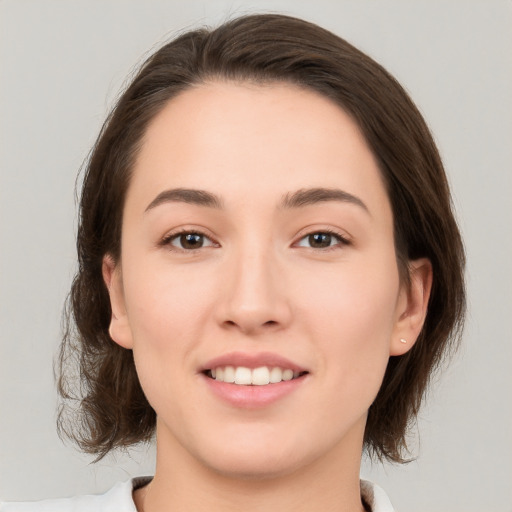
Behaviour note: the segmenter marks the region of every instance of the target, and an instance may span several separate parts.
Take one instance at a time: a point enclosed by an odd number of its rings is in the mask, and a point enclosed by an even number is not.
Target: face
[[[287,473],[320,461],[360,457],[367,410],[377,394],[390,354],[399,354],[409,348],[399,342],[401,337],[413,341],[410,294],[401,287],[394,248],[392,210],[375,160],[352,118],[326,98],[290,85],[210,84],[193,87],[170,101],[148,127],[127,194],[123,219],[121,261],[105,258],[104,271],[112,302],[111,338],[133,352],[143,391],[156,412],[159,450],[167,450],[174,463],[189,460],[223,474],[253,477]]]

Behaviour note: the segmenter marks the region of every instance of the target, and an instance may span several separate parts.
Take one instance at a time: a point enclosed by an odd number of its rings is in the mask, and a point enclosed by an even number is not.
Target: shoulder
[[[394,509],[387,495],[383,489],[377,485],[371,482],[364,480],[360,480],[361,492],[361,497],[371,512],[394,512]]]
[[[149,480],[146,478],[135,478],[124,482],[120,482],[104,494],[94,495],[85,495],[59,499],[50,499],[34,502],[0,502],[0,512],[107,512],[137,512],[133,500],[132,495],[133,489],[142,485]]]

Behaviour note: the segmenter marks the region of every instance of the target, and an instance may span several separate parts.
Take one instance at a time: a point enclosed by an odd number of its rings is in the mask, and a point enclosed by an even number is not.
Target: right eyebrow
[[[162,204],[172,202],[182,202],[211,208],[222,209],[222,200],[217,196],[204,190],[196,189],[176,188],[172,189],[166,190],[157,195],[146,208],[145,211],[146,212]]]

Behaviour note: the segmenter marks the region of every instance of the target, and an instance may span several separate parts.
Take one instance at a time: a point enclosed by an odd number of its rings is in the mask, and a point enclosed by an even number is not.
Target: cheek
[[[332,375],[332,382],[336,381],[353,390],[371,388],[369,393],[377,393],[389,358],[390,343],[396,318],[396,306],[400,287],[396,264],[393,259],[391,265],[376,264],[372,266],[364,265],[359,268],[336,269],[321,279],[310,279],[303,287],[304,292],[299,318],[303,318],[303,328],[321,349],[322,365],[330,369],[325,375]]]
[[[182,396],[187,394],[184,378],[195,374],[194,351],[208,328],[205,318],[211,305],[211,296],[214,290],[206,288],[202,277],[195,276],[194,272],[171,272],[157,261],[149,261],[142,265],[131,265],[127,257],[123,265],[126,306],[133,339],[133,353],[140,382],[151,404],[158,411],[163,406],[158,402],[165,397],[166,403],[170,406],[176,396],[175,390],[179,389]]]
[[[299,292],[302,297],[302,313],[314,312],[314,318],[322,319],[317,326],[318,329],[337,329],[346,333],[351,332],[353,340],[364,338],[366,332],[372,332],[385,334],[390,332],[395,322],[396,306],[400,288],[398,272],[396,263],[393,259],[388,266],[382,262],[375,264],[350,265],[333,268],[321,275],[317,273],[303,273],[301,286]],[[371,337],[367,342],[372,343]]]
[[[195,376],[197,368],[197,354],[204,340],[211,336],[215,305],[218,301],[219,290],[218,273],[214,273],[210,268],[192,263],[175,268],[170,265],[168,259],[160,254],[149,256],[145,255],[145,261],[136,254],[127,254],[123,261],[123,269],[126,303],[130,326],[132,331],[134,359],[141,384],[154,408],[158,409],[153,401],[165,396],[175,397],[177,388],[181,395],[186,394],[185,380]]]
[[[129,317],[135,341],[163,350],[178,350],[186,345],[191,338],[197,336],[206,324],[198,319],[207,314],[212,305],[212,296],[216,293],[212,282],[199,272],[183,270],[177,271],[170,270],[157,262],[148,262],[142,272],[138,269],[131,272],[125,272],[129,278],[125,284],[125,293]]]

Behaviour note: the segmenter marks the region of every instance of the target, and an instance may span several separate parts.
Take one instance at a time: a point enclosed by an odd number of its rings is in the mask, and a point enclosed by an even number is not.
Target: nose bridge
[[[227,283],[223,319],[224,324],[235,325],[247,332],[286,324],[289,319],[289,309],[280,271],[277,255],[271,243],[264,243],[260,240],[253,240],[235,251],[230,262],[231,268],[230,278]]]
[[[241,251],[237,260],[235,268],[235,295],[242,304],[246,303],[248,308],[252,302],[254,305],[268,303],[272,298],[273,293],[272,286],[272,276],[275,272],[274,268],[276,265],[275,259],[268,247],[255,247],[256,243],[251,246]]]

